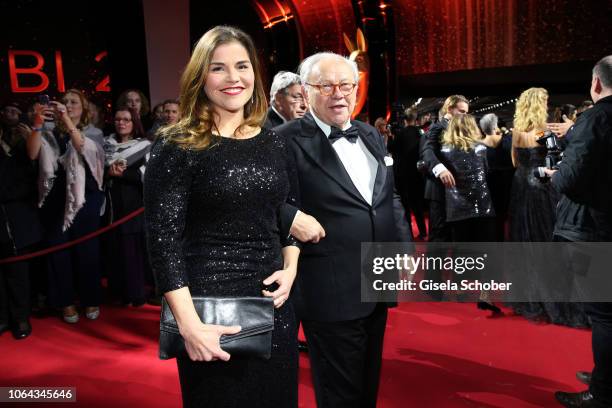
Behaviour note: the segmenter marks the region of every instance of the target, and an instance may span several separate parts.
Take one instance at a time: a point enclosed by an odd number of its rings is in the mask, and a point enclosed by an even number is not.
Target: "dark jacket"
[[[425,163],[428,170],[425,188],[425,198],[429,200],[439,201],[443,202],[445,197],[445,188],[441,181],[433,175],[432,171],[435,166],[441,163],[439,155],[441,147],[441,139],[442,135],[448,126],[449,121],[443,117],[439,122],[434,123],[429,129],[425,136],[425,140],[422,146],[421,153],[421,158]]]
[[[416,126],[406,126],[393,138],[392,148],[389,149],[392,155],[394,162],[395,177],[396,183],[403,181],[409,182],[413,181],[419,177],[419,173],[416,167],[419,157],[419,146],[422,136],[420,128]]]
[[[582,114],[570,131],[570,142],[566,149],[558,170],[552,178],[553,187],[562,194],[557,210],[557,217],[554,234],[572,241],[612,241],[612,95],[598,101],[593,107]]]
[[[270,107],[271,108],[268,108],[266,119],[264,123],[263,128],[268,129],[272,129],[286,122]]]
[[[121,177],[107,177],[107,212],[109,210],[110,222],[114,222],[123,217],[139,209],[143,206],[143,186],[141,173],[139,168],[147,163],[145,158],[141,158],[126,169]],[[119,232],[123,234],[133,234],[142,233],[144,229],[143,216],[139,215],[123,224],[118,227]]]
[[[7,154],[4,149],[0,147],[0,243],[10,246],[15,253],[19,250],[39,242],[42,236],[42,228],[40,224],[38,210],[36,206],[37,198],[37,173],[35,165],[27,156],[24,142],[20,142]]]
[[[404,214],[398,217],[397,208],[401,208],[399,197],[394,192],[393,170],[384,160],[386,153],[383,139],[374,127],[359,121],[350,121],[359,130],[359,136],[378,163],[371,205],[366,202],[355,187],[328,139],[308,112],[303,118],[289,122],[275,129],[278,134],[287,138],[289,153],[295,163],[295,180],[291,183],[298,191],[289,195],[296,198],[295,206],[317,219],[326,231],[326,237],[316,244],[305,243],[302,248],[296,281],[292,294],[294,304],[300,317],[304,319],[331,322],[357,319],[370,315],[377,304],[361,302],[361,242],[394,242],[411,240]]]

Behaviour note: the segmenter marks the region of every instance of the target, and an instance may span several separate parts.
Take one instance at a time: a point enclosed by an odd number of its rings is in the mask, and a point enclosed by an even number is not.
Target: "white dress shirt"
[[[355,144],[350,142],[343,137],[334,142],[332,146],[339,157],[351,180],[358,191],[368,204],[372,205],[373,190],[377,172],[378,164],[376,160],[365,145],[359,136]],[[331,126],[324,123],[311,111],[312,116],[319,127],[328,139],[331,133]],[[342,128],[343,131],[351,128],[350,119]]]

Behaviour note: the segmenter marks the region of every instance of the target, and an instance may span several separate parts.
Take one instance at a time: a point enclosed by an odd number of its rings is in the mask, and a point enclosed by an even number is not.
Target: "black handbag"
[[[221,335],[220,340],[220,347],[234,357],[254,357],[264,359],[269,359],[271,355],[271,347],[272,331],[274,327],[274,306],[272,297],[247,297],[235,298],[213,297],[199,297],[192,297],[195,308],[203,323],[228,326],[241,326],[241,331],[233,335]],[[187,357],[184,341],[180,333],[175,319],[170,308],[165,299],[162,299],[160,326],[159,358],[164,360],[179,357]]]

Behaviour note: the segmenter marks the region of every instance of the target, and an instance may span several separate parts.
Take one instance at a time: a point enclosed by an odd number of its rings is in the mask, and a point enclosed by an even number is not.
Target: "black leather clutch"
[[[271,347],[272,331],[274,327],[274,310],[273,299],[269,297],[248,297],[234,298],[212,297],[197,297],[192,297],[195,308],[203,323],[228,326],[240,325],[242,329],[239,333],[232,335],[222,335],[220,339],[220,347],[234,357],[254,357],[264,359],[269,359],[271,355]],[[163,298],[160,323],[160,334],[159,357],[164,360],[179,357],[187,357],[184,341],[180,333],[176,322],[168,303]]]

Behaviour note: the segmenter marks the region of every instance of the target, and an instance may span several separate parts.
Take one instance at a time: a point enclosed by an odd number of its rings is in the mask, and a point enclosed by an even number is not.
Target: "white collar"
[[[270,104],[270,108],[282,119],[283,123],[286,123],[287,121],[283,115],[275,108],[273,104]]]
[[[317,117],[311,109],[310,112],[313,118],[320,129],[322,130],[326,137],[329,137],[331,133],[331,126],[323,122],[318,118]],[[341,130],[345,131],[351,127],[351,123],[349,119],[342,128]]]

